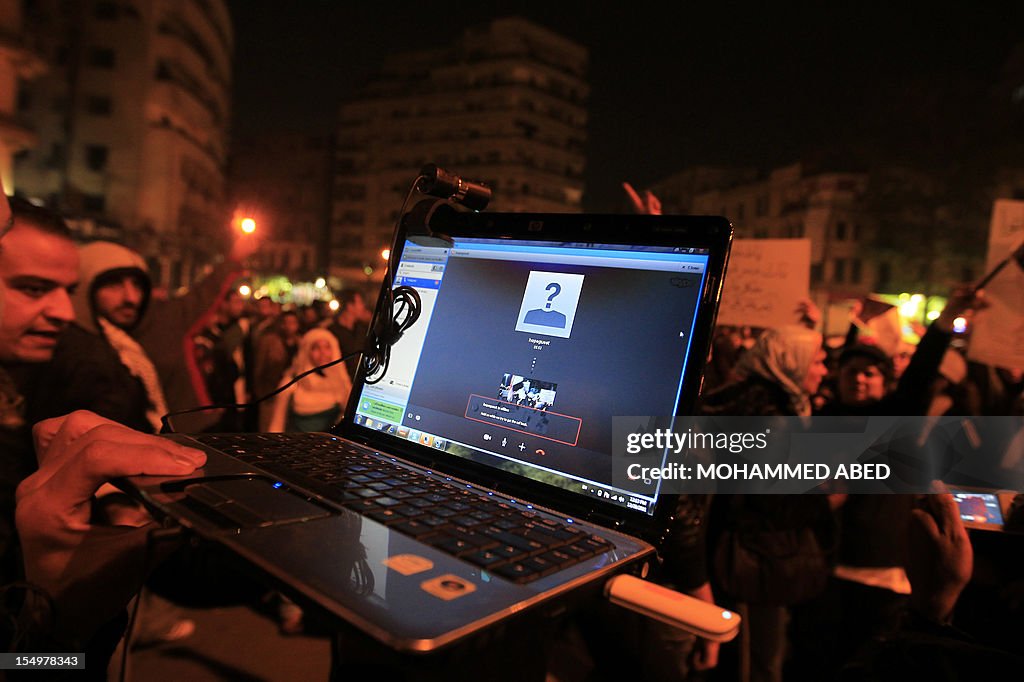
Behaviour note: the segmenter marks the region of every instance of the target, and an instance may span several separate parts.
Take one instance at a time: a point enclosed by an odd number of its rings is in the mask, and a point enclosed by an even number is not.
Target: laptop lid
[[[368,385],[360,370],[340,432],[349,438],[567,514],[643,536],[657,533],[671,505],[658,505],[658,483],[625,490],[611,484],[612,417],[619,416],[663,416],[691,414],[698,395],[731,242],[732,228],[724,218],[681,216],[625,216],[562,214],[488,214],[450,213],[431,224],[446,237],[399,234],[394,284],[416,287],[422,301],[421,317],[393,347],[388,371],[380,382]]]

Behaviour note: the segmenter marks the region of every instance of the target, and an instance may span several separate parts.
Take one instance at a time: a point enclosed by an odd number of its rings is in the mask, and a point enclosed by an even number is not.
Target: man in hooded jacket
[[[160,418],[167,410],[158,375],[150,358],[132,335],[145,313],[149,300],[151,284],[145,262],[139,254],[119,244],[98,241],[80,248],[80,284],[72,299],[77,320],[62,334],[50,366],[40,380],[30,407],[30,418],[34,421],[85,409],[140,431],[154,432],[159,430]]]

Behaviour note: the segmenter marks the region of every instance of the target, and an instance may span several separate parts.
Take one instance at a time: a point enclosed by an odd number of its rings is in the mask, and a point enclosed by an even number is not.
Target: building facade
[[[652,191],[659,196],[665,195],[665,212],[723,215],[732,221],[737,238],[808,238],[811,243],[811,290],[835,298],[857,297],[872,291],[877,275],[877,265],[866,253],[864,246],[870,241],[871,223],[862,206],[868,183],[868,176],[862,173],[812,172],[800,163],[775,169],[759,178],[750,170],[701,169],[683,172],[654,185]]]
[[[18,110],[21,83],[29,81],[45,72],[46,63],[34,48],[33,42],[23,29],[22,3],[18,0],[0,0],[0,175],[6,192],[11,193],[14,187],[13,176],[13,162],[14,156],[35,145],[37,138],[32,128]]]
[[[405,194],[422,166],[433,162],[468,179],[485,183],[495,192],[488,210],[578,212],[583,192],[588,50],[550,31],[519,18],[506,18],[466,32],[452,47],[401,54],[388,59],[379,75],[356,99],[341,106],[336,152],[331,237],[331,263],[341,274],[381,269],[380,251],[388,246]]]
[[[233,30],[224,0],[31,0],[26,3],[25,28],[49,63],[48,74],[25,86],[18,112],[32,122],[39,139],[35,148],[16,158],[16,192],[64,213],[84,238],[115,238],[141,251],[150,262],[156,283],[172,287],[190,283],[197,272],[222,251],[230,229],[225,194]]]

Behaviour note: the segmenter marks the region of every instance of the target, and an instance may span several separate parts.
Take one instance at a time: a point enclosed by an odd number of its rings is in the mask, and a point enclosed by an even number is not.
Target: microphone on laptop
[[[474,211],[481,211],[485,209],[492,196],[492,190],[483,184],[468,181],[434,164],[427,164],[422,169],[420,173],[422,177],[419,182],[418,189],[424,194],[456,202]]]

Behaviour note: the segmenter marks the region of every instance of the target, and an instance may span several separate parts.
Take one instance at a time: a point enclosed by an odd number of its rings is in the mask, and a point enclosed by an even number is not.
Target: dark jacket
[[[750,516],[763,520],[766,526],[776,530],[809,527],[815,532],[822,547],[832,547],[832,518],[825,495],[755,495],[733,496],[718,495],[709,506],[708,496],[681,496],[671,534],[662,549],[666,579],[682,589],[691,589],[708,581],[712,572],[707,563],[723,533]],[[727,385],[703,397],[699,409],[705,415],[738,416],[795,416],[791,397],[779,386],[757,375],[752,375],[744,380]]]
[[[841,532],[839,563],[855,567],[890,567],[904,565],[906,529],[910,521],[913,501],[909,495],[851,495],[842,508],[840,516]],[[931,386],[938,374],[938,369],[952,336],[932,325],[922,338],[895,390],[876,402],[859,406],[842,405],[837,400],[827,405],[819,412],[819,416],[917,416],[925,414],[931,398]]]
[[[15,492],[18,485],[38,467],[33,449],[31,431],[25,419],[25,408],[21,390],[13,377],[4,368],[0,368],[0,585],[23,578],[14,521],[15,503]]]
[[[63,415],[78,409],[91,410],[102,416],[140,431],[152,432],[153,428],[146,416],[148,398],[143,383],[129,372],[112,346],[103,337],[88,332],[76,325],[71,325],[60,337],[52,363],[41,373],[29,399],[28,418],[33,423],[48,418]]]
[[[778,385],[758,375],[752,375],[742,380],[727,385],[702,397],[699,408],[702,415],[743,416],[796,416],[790,396]]]

